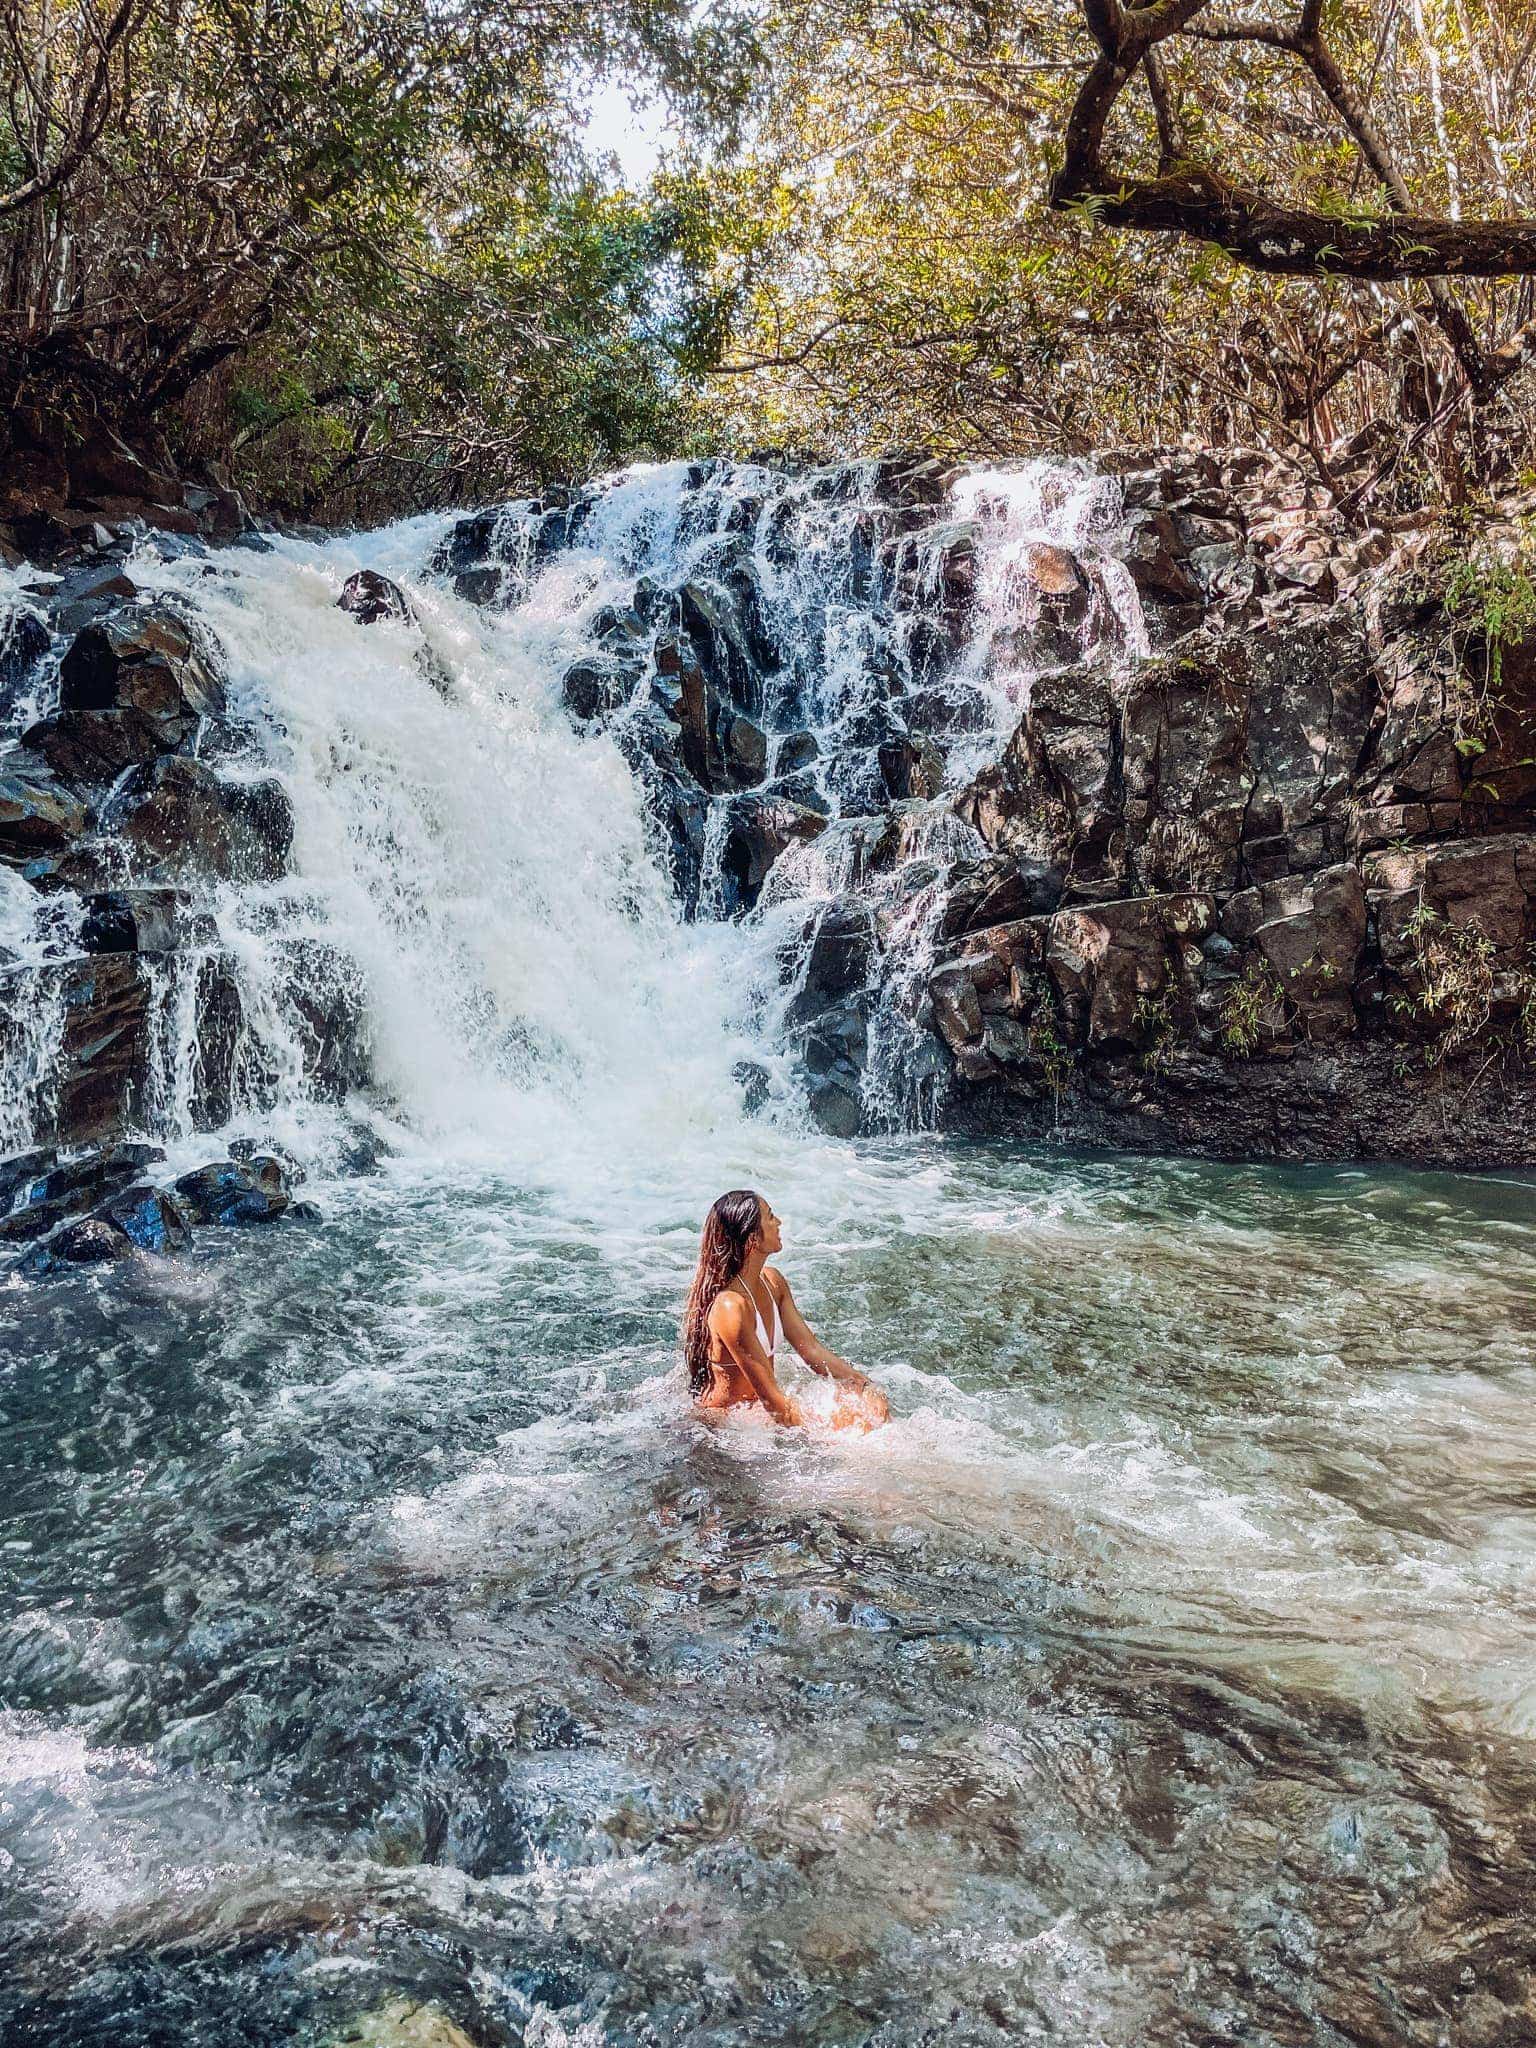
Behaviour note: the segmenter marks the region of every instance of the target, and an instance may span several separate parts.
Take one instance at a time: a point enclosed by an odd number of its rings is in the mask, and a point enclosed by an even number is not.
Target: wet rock
[[[60,1013],[60,1037],[46,1126],[38,1137],[69,1147],[107,1142],[133,1123],[141,1098],[150,1045],[148,993],[135,956],[118,954],[0,972],[0,1062],[21,1056],[16,1049],[18,1034],[40,1006]]]
[[[391,579],[372,569],[363,569],[354,573],[345,583],[337,600],[337,607],[347,612],[361,624],[368,625],[384,621],[407,623],[414,621],[414,613],[406,594]]]
[[[42,1237],[63,1221],[96,1208],[104,1199],[132,1183],[147,1167],[164,1156],[159,1147],[124,1142],[111,1148],[61,1160],[50,1150],[38,1150],[7,1166],[40,1161],[38,1172],[12,1181],[9,1213],[0,1218],[0,1241],[19,1242]],[[0,1166],[0,1176],[10,1177],[5,1166]]]
[[[698,658],[696,635],[660,634],[654,650],[657,680],[680,731],[679,752],[684,770],[700,788],[714,794],[749,788],[761,783],[766,775],[768,747],[766,735],[731,693],[727,682],[737,669],[716,659],[713,666]]]
[[[741,1090],[743,1111],[749,1116],[756,1116],[766,1104],[770,1094],[770,1078],[766,1069],[757,1062],[742,1060],[732,1066],[732,1079]]]
[[[210,912],[195,910],[188,893],[168,888],[99,892],[86,898],[80,933],[80,948],[87,953],[133,952],[160,953],[183,947],[212,945],[216,937],[216,926]]]
[[[612,716],[631,700],[642,672],[641,664],[611,656],[592,656],[579,661],[566,671],[561,684],[561,699],[568,713],[579,722],[589,723]]]
[[[49,652],[51,640],[47,626],[37,614],[25,605],[13,604],[0,613],[0,725],[4,724],[13,712],[43,659]]]
[[[159,725],[132,707],[125,710],[61,711],[32,725],[23,736],[23,744],[47,764],[50,771],[71,788],[87,793],[109,787],[126,768],[149,761],[166,752],[165,737]]]
[[[193,1224],[237,1225],[272,1221],[286,1213],[292,1202],[283,1165],[271,1154],[252,1153],[245,1160],[218,1161],[179,1178],[174,1185],[177,1202]]]
[[[941,939],[952,940],[982,928],[1051,912],[1060,904],[1065,884],[1065,871],[1054,862],[1023,854],[1001,854],[979,863],[958,866],[951,871],[940,927]]]
[[[817,837],[828,821],[819,811],[760,791],[727,800],[727,820],[719,863],[725,915],[735,915],[754,907],[771,866],[789,845]]]
[[[676,726],[656,707],[650,706],[624,720],[616,730],[617,744],[645,790],[648,821],[661,859],[686,916],[697,911],[701,883],[708,800],[684,770],[678,750]]]
[[[322,2048],[475,2048],[475,2042],[442,2008],[397,1995],[348,2020],[322,2044]]]
[[[913,798],[932,799],[942,791],[944,776],[943,757],[930,740],[904,732],[886,739],[875,750],[880,779],[887,797],[893,801]]]
[[[163,600],[129,604],[79,632],[59,664],[59,712],[137,712],[157,730],[167,750],[186,742],[201,718],[222,715],[227,700],[216,656],[205,634]]]
[[[131,1256],[136,1248],[134,1241],[124,1229],[106,1217],[91,1217],[65,1226],[45,1242],[34,1246],[20,1262],[19,1270],[30,1277],[41,1278],[74,1268],[110,1263]]]
[[[114,838],[124,847],[135,879],[140,882],[174,882],[197,877],[249,881],[273,880],[286,871],[293,830],[291,807],[282,784],[274,777],[248,782],[224,782],[202,761],[169,755],[130,771],[100,810],[101,835]]]
[[[786,1010],[785,1023],[789,1041],[801,1063],[808,1107],[819,1126],[833,1135],[852,1136],[862,1127],[862,1081],[867,1052],[868,1006],[876,944],[873,912],[869,904],[851,898],[835,901],[816,912],[806,927],[800,961],[800,986]]]
[[[108,1198],[93,1214],[93,1220],[115,1226],[135,1248],[165,1254],[185,1249],[190,1241],[189,1220],[176,1198],[169,1192],[141,1181]]]
[[[7,1213],[18,1194],[57,1163],[57,1149],[51,1146],[39,1146],[0,1158],[0,1217]]]
[[[821,757],[821,747],[814,734],[808,731],[796,731],[782,736],[773,744],[773,769],[776,778],[783,778],[797,773],[809,767]]]
[[[87,804],[54,775],[44,760],[24,748],[12,747],[0,756],[0,859],[18,864],[68,848],[88,830],[92,814]]]

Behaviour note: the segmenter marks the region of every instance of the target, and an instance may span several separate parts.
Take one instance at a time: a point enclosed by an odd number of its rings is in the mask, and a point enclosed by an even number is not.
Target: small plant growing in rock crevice
[[[1445,568],[1440,600],[1452,624],[1450,638],[1451,670],[1447,683],[1448,707],[1460,752],[1477,751],[1476,741],[1490,732],[1501,701],[1506,651],[1536,634],[1536,583],[1530,571],[1536,563],[1536,543],[1528,529],[1522,529],[1510,560],[1479,537],[1450,559]]]
[[[1234,984],[1223,1002],[1220,1015],[1222,1045],[1234,1056],[1250,1058],[1262,1040],[1267,1020],[1278,1011],[1283,1014],[1284,993],[1270,966],[1250,963],[1240,980]]]
[[[1053,1098],[1059,1101],[1071,1083],[1076,1064],[1072,1050],[1061,1038],[1053,999],[1049,986],[1042,978],[1034,977],[1027,985],[1027,1010],[1023,1019],[1030,1056],[1038,1068],[1044,1085]]]
[[[1172,993],[1165,988],[1156,998],[1143,994],[1138,998],[1132,1018],[1146,1041],[1138,1057],[1138,1063],[1144,1073],[1159,1075],[1167,1070],[1176,1047],[1177,1032],[1172,1012]]]
[[[1412,950],[1412,975],[1417,991],[1394,999],[1394,1007],[1404,1016],[1421,1018],[1434,1025],[1436,1034],[1425,1050],[1425,1063],[1440,1066],[1486,1035],[1491,1022],[1495,988],[1494,945],[1476,919],[1453,925],[1425,901],[1422,892],[1404,931]]]

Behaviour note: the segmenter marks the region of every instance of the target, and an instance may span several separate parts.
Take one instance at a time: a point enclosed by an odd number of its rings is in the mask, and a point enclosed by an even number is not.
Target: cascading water
[[[898,1130],[923,1092],[919,990],[949,874],[978,851],[948,797],[1014,721],[1037,667],[1091,644],[1134,653],[1141,621],[1117,567],[1114,485],[1046,464],[893,499],[877,465],[795,477],[725,465],[654,470],[487,518],[468,563],[441,519],[330,543],[131,566],[139,584],[190,603],[221,643],[231,698],[219,774],[254,793],[280,778],[294,833],[280,872],[204,888],[173,947],[145,954],[153,1028],[143,1123],[192,1158],[201,1121],[279,1141],[309,1165],[324,1222],[199,1236],[191,1256],[36,1287],[1,1284],[0,1811],[0,2035],[19,2048],[723,2048],[735,2042],[1293,2048],[1504,2048],[1532,2012],[1530,1654],[1531,1191],[1490,1181],[1026,1157]],[[788,1225],[783,1265],[818,1330],[890,1388],[896,1420],[870,1437],[694,1419],[681,1392],[674,1333],[707,1201],[738,1181],[763,1186]],[[865,1041],[863,1137],[833,1138],[801,1106],[828,984]],[[0,947],[55,987],[81,944],[70,904],[0,868]],[[40,1002],[6,1071],[6,1142],[34,1135],[64,1025]],[[415,614],[360,624],[335,599],[360,567],[395,578]],[[374,1178],[332,1175],[363,1115],[396,1153]],[[707,783],[674,781],[657,705],[678,707]]]

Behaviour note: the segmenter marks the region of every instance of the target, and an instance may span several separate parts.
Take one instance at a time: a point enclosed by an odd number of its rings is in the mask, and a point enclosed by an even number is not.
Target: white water
[[[723,808],[709,818],[700,922],[683,923],[649,842],[641,792],[610,733],[576,731],[559,698],[562,674],[590,646],[593,617],[628,601],[639,573],[673,585],[717,563],[731,531],[746,528],[771,632],[789,658],[767,687],[766,724],[805,721],[823,742],[815,773],[834,812],[876,797],[867,756],[841,743],[849,721],[878,701],[907,626],[883,603],[869,545],[871,471],[850,471],[830,501],[802,481],[741,467],[689,493],[683,464],[631,471],[609,486],[574,543],[537,569],[529,540],[537,519],[511,507],[501,522],[506,610],[468,605],[427,569],[451,520],[434,516],[320,547],[284,540],[268,555],[228,551],[211,577],[197,560],[163,564],[145,550],[129,566],[140,585],[178,592],[197,607],[225,650],[233,714],[257,728],[258,751],[224,772],[281,775],[296,816],[291,875],[217,895],[217,949],[235,966],[245,1024],[233,1123],[261,1127],[323,1165],[340,1126],[305,1078],[308,1029],[294,982],[345,987],[360,998],[375,1088],[351,1110],[433,1155],[496,1160],[541,1185],[627,1187],[665,1155],[696,1160],[700,1188],[719,1178],[719,1161],[760,1156],[766,1133],[743,1119],[731,1066],[748,1054],[769,1071],[781,1121],[797,1121],[775,1024],[793,990],[778,966],[813,904],[840,880],[827,862],[843,828],[787,855],[756,919],[732,927],[715,921]],[[1013,645],[1035,602],[1015,563],[1042,536],[1079,546],[1104,587],[1103,630],[1134,641],[1140,615],[1109,577],[1116,499],[1104,480],[1041,465],[964,480],[956,504],[976,528],[982,572],[965,676],[990,691],[996,723],[967,744],[975,756],[995,748],[1028,686],[1010,653],[993,667],[988,649]],[[148,1095],[148,1133],[173,1144],[190,1138],[196,1093],[195,962],[178,956],[152,968],[156,1063]],[[361,625],[335,605],[342,583],[360,566],[381,570],[407,589],[419,623]],[[978,845],[945,807],[909,830],[913,850],[956,859]],[[908,911],[914,975],[932,933]]]
[[[292,961],[359,983],[387,1125],[403,1154],[381,1178],[324,1187],[324,1224],[266,1236],[203,1232],[186,1262],[8,1293],[0,1477],[13,1517],[0,1577],[21,1618],[0,1631],[4,1936],[27,1960],[0,1998],[42,2048],[357,2039],[402,1991],[485,2038],[630,2048],[822,2041],[1159,2048],[1238,2038],[1262,2048],[1497,2048],[1524,2037],[1535,1958],[1525,1910],[1532,1772],[1531,1195],[1470,1182],[1027,1157],[916,1140],[844,1144],[741,1113],[730,1067],[744,1049],[770,1059],[786,986],[775,959],[816,904],[856,882],[866,830],[848,808],[821,842],[791,852],[752,923],[683,925],[653,864],[636,787],[611,738],[574,732],[556,694],[595,607],[710,539],[681,532],[676,475],[650,472],[613,490],[586,541],[489,616],[422,575],[441,524],[421,521],[361,540],[138,573],[192,593],[225,644],[236,700],[295,803],[294,873],[214,905],[247,1012],[238,1110],[324,1168],[339,1118],[311,1097]],[[865,1439],[690,1418],[675,1363],[675,1322],[708,1198],[736,1180],[763,1185],[789,1223],[784,1266],[818,1329],[891,1388],[897,1419]],[[182,1139],[196,1086],[183,966],[158,964],[156,1120]],[[446,700],[423,675],[415,628],[356,625],[333,600],[363,561],[405,582],[449,680]],[[862,687],[849,604],[816,606],[808,567],[793,602],[839,653],[817,715],[834,731]],[[1006,559],[1037,523],[1029,506],[988,526],[983,616],[1006,645],[1029,598]],[[12,891],[0,900],[19,950],[46,964],[65,946]],[[912,847],[941,861],[972,850],[942,807],[913,813]],[[973,670],[1011,716],[1030,678],[978,657]]]

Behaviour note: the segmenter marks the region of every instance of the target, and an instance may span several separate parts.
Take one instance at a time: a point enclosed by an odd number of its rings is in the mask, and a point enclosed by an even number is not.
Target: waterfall
[[[145,1013],[145,1072],[133,1098],[140,1134],[174,1146],[209,1128],[258,1129],[311,1160],[331,1158],[360,1114],[408,1146],[491,1151],[539,1176],[580,1170],[606,1148],[633,1152],[738,1129],[744,1061],[779,1119],[799,1120],[817,996],[812,955],[828,907],[852,896],[867,906],[872,956],[843,994],[859,1011],[839,1085],[876,1129],[931,1118],[942,1082],[922,1008],[949,873],[986,851],[953,811],[953,793],[1006,739],[1037,671],[1100,644],[1120,653],[1145,647],[1134,587],[1117,557],[1118,488],[1079,465],[1042,463],[948,475],[872,462],[798,473],[720,462],[635,467],[588,489],[521,501],[472,518],[419,517],[370,535],[165,557],[149,540],[125,564],[140,592],[191,611],[221,651],[229,702],[224,726],[195,738],[226,786],[250,795],[275,776],[293,816],[292,849],[278,874],[201,885],[197,931],[135,961]],[[12,1004],[0,1136],[12,1148],[45,1132],[64,1022],[61,968],[77,942],[66,914],[3,869],[4,955],[31,971],[36,1001]],[[337,601],[360,569],[389,577],[405,597],[404,615],[363,623]],[[12,717],[13,731],[47,703],[46,681]]]

